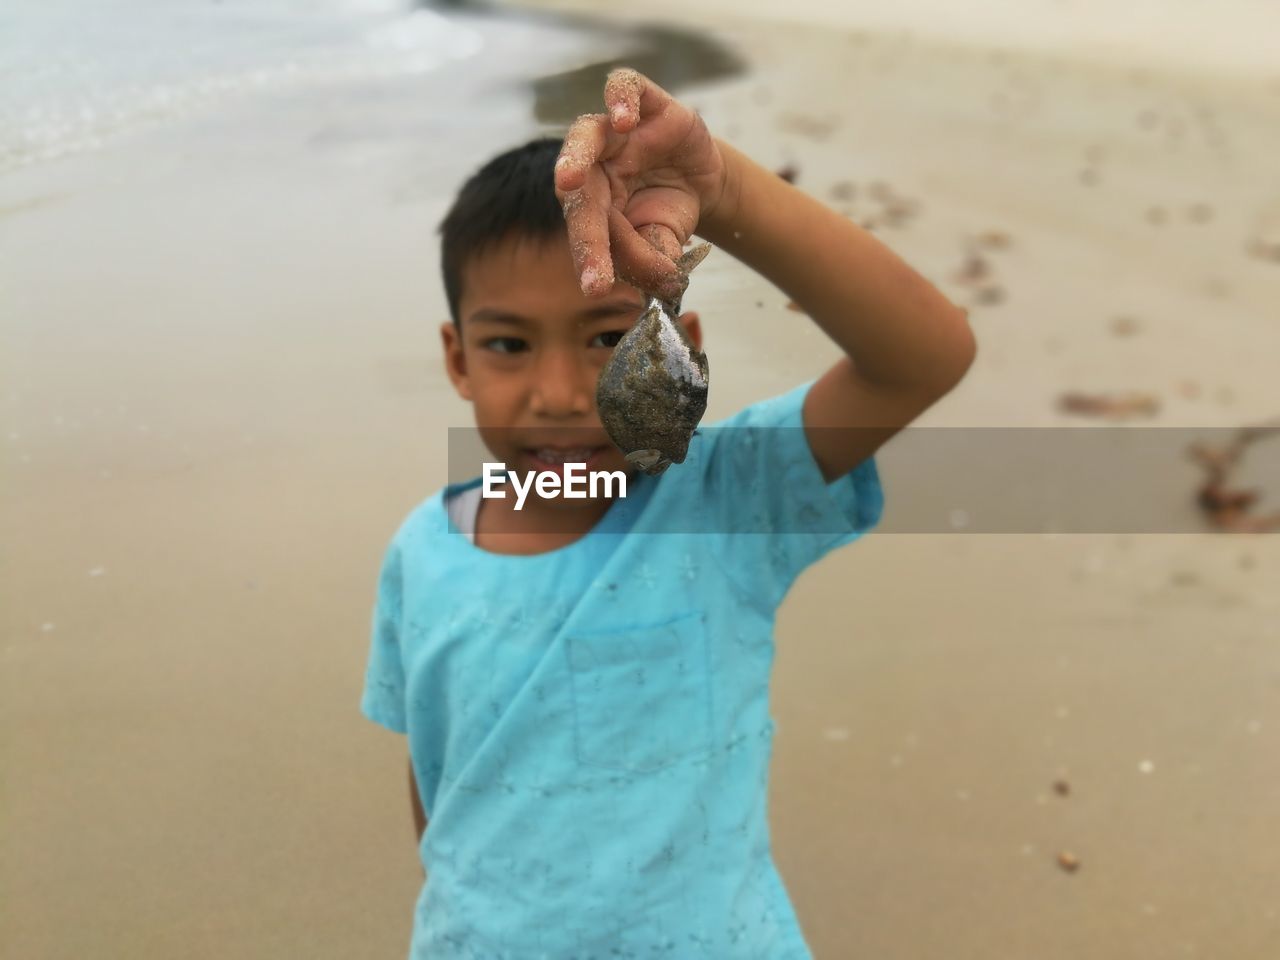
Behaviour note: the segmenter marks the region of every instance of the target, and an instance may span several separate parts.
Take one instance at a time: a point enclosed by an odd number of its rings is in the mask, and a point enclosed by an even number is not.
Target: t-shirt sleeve
[[[360,710],[368,718],[398,733],[407,733],[405,682],[401,645],[402,623],[402,566],[398,540],[393,540],[385,554],[378,583],[376,600],[373,611],[371,643]]]
[[[801,571],[832,550],[851,542],[878,524],[883,511],[884,497],[874,457],[867,458],[848,473],[827,483],[812,453],[803,424],[802,407],[812,382],[755,405],[709,429],[714,435],[706,475],[709,498],[721,515],[717,518],[725,534],[725,565],[748,601],[777,606]]]

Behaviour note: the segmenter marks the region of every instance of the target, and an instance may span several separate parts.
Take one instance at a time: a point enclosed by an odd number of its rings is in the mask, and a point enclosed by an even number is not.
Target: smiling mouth
[[[571,448],[565,447],[541,447],[525,449],[521,452],[541,470],[561,472],[566,464],[582,464],[589,468],[595,465],[608,448],[604,446],[580,446]]]

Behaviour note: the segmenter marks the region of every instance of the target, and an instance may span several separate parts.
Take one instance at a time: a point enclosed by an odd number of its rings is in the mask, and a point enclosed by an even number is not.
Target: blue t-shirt
[[[774,726],[767,709],[775,611],[797,574],[831,549],[856,539],[879,520],[884,500],[872,458],[828,486],[814,460],[800,421],[807,385],[754,406],[694,437],[687,460],[655,478],[636,474],[590,534],[560,549],[532,556],[495,554],[476,547],[449,522],[444,497],[475,482],[442,490],[410,513],[387,550],[379,585],[362,711],[368,718],[408,736],[412,764],[429,825],[419,850],[427,877],[417,902],[410,957],[434,960],[599,960],[632,957],[797,960],[811,957],[772,858],[766,813],[767,774]]]

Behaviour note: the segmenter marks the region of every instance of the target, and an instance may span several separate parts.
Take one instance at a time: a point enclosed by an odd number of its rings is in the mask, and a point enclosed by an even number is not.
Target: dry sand
[[[3,362],[3,854],[0,900],[7,955],[26,957],[400,957],[417,884],[401,742],[357,716],[377,560],[398,519],[444,480],[445,427],[470,422],[440,371],[433,330],[443,311],[432,233],[450,190],[477,160],[535,128],[500,64],[535,72],[575,66],[564,45],[509,40],[508,58],[486,57],[486,74],[458,68],[448,97],[486,107],[459,121],[427,80],[243,100],[57,164],[31,166],[0,178]],[[1270,958],[1280,955],[1280,536],[991,534],[873,535],[802,577],[780,614],[774,704],[778,727],[771,799],[777,857],[817,957]],[[1280,218],[1280,88],[1267,76],[1206,77],[970,46],[933,46],[904,34],[720,20],[717,30],[754,65],[751,75],[685,93],[716,132],[858,218],[971,312],[981,351],[968,380],[923,422],[938,427],[1074,425],[1054,404],[1063,390],[1148,391],[1161,397],[1160,426],[1229,427],[1279,414],[1280,265],[1248,254],[1249,240]],[[687,303],[703,315],[715,378],[712,419],[820,372],[835,352],[775,291],[723,256],[701,267]],[[1013,242],[987,254],[1001,302],[954,281],[970,236],[997,229]],[[893,446],[881,457],[891,519],[896,478]],[[884,214],[893,195],[917,201],[915,213]],[[1081,865],[1069,874],[1056,860],[1067,849]]]

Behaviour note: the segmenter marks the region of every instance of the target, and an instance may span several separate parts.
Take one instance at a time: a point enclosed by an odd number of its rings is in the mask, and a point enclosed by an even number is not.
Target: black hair
[[[564,232],[566,222],[554,186],[554,165],[563,143],[562,138],[542,137],[494,157],[469,178],[460,190],[439,228],[441,236],[441,262],[446,296],[454,325],[460,324],[459,305],[462,293],[462,274],[466,263],[492,245],[512,236],[545,239]]]

